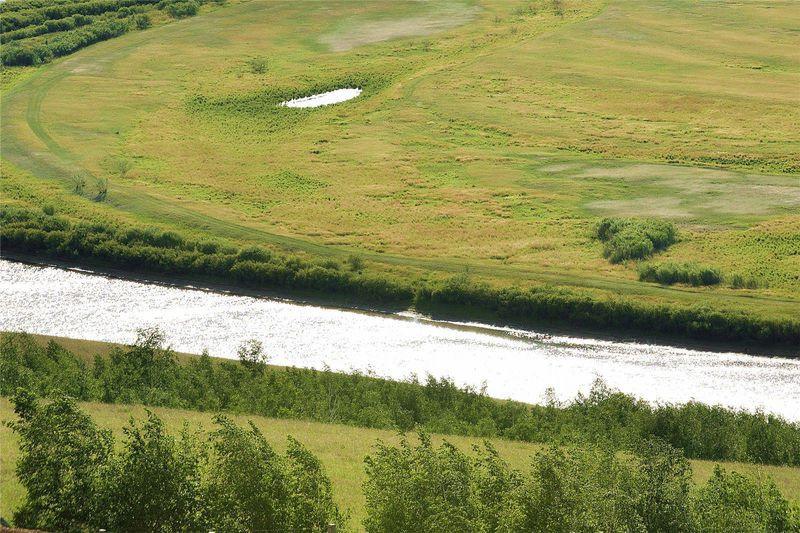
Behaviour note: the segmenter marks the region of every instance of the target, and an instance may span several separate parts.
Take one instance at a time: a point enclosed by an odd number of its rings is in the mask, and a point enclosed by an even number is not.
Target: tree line
[[[65,395],[46,402],[21,389],[12,400],[17,419],[10,425],[19,437],[20,454],[15,471],[27,494],[12,518],[16,526],[54,531],[82,531],[104,529],[115,531],[209,531],[322,532],[331,523],[345,530],[349,516],[334,503],[331,483],[317,457],[291,436],[285,454],[276,453],[255,425],[243,428],[221,415],[215,418],[216,430],[205,438],[185,428],[178,437],[166,433],[162,420],[150,412],[144,421],[129,420],[121,446]],[[423,432],[416,446],[404,438],[397,447],[378,442],[365,460],[366,515],[363,525],[367,532],[427,532],[480,531],[484,532],[667,531],[707,532],[730,531],[800,532],[800,510],[783,497],[771,479],[728,472],[718,466],[709,480],[698,487],[692,482],[690,465],[680,452],[659,441],[647,441],[624,457],[598,446],[551,448],[535,455],[526,471],[513,469],[488,442],[469,456],[446,441],[437,448]]]
[[[559,324],[613,331],[632,331],[719,341],[746,341],[769,345],[800,346],[800,320],[757,317],[751,314],[699,305],[685,306],[658,304],[617,296],[600,297],[586,291],[541,285],[526,287],[495,287],[463,275],[431,280],[400,278],[363,269],[362,260],[349,265],[335,260],[309,260],[252,246],[239,248],[211,240],[192,240],[172,231],[132,226],[122,226],[102,220],[74,222],[57,214],[52,208],[48,212],[8,206],[0,210],[3,227],[0,243],[3,249],[74,261],[95,262],[128,270],[213,279],[248,287],[308,292],[354,299],[359,302],[406,308],[412,306],[422,311],[443,310],[457,314],[476,313],[522,325]]]
[[[245,342],[239,352],[239,360],[215,360],[205,355],[191,358],[181,364],[172,350],[163,347],[163,334],[155,329],[142,330],[133,346],[113,348],[108,355],[97,355],[91,365],[53,341],[41,345],[30,334],[4,333],[0,339],[0,395],[11,396],[18,387],[49,398],[63,393],[80,400],[193,409],[202,411],[243,413],[403,431],[419,430],[448,434],[485,437],[499,437],[529,442],[560,444],[576,443],[599,444],[613,450],[634,450],[645,441],[655,438],[666,442],[691,458],[800,466],[800,426],[778,416],[735,410],[693,402],[682,405],[653,405],[610,388],[598,381],[589,393],[564,404],[552,399],[541,406],[498,400],[470,387],[460,387],[447,379],[409,377],[406,381],[385,380],[371,375],[268,366],[262,347],[257,343]]]

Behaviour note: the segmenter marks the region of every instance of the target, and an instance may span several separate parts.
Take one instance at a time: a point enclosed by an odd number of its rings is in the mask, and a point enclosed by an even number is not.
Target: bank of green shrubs
[[[664,250],[676,241],[677,237],[676,229],[672,223],[657,219],[641,219],[605,218],[596,227],[596,237],[604,243],[603,255],[613,263],[618,263],[629,260],[646,258],[657,252]]]
[[[212,531],[325,531],[328,524],[345,525],[345,517],[333,501],[330,482],[316,457],[290,436],[286,454],[279,454],[270,446],[256,426],[241,428],[222,415],[215,418],[217,429],[205,440],[185,429],[179,439],[167,434],[161,420],[151,413],[141,425],[132,419],[124,430],[125,438],[121,446],[116,446],[111,432],[101,429],[66,396],[60,396],[49,402],[43,402],[22,389],[12,400],[18,420],[11,425],[19,437],[20,455],[16,468],[17,477],[26,490],[25,499],[13,515],[16,526],[49,531]]]
[[[671,285],[677,283],[682,283],[694,286],[703,286],[716,285],[722,282],[723,278],[719,269],[694,263],[678,263],[669,262],[658,264],[642,264],[638,266],[639,278],[642,281],[656,282],[667,285]]]
[[[199,356],[179,365],[173,352],[162,348],[163,336],[156,330],[144,330],[133,346],[114,349],[106,356],[97,356],[90,365],[52,341],[43,347],[27,334],[5,333],[0,340],[0,394],[9,396],[19,387],[45,397],[65,393],[80,400],[113,403],[131,403],[218,412],[224,411],[407,431],[417,429],[441,433],[504,438],[530,442],[562,444],[575,443],[601,444],[613,450],[632,450],[645,441],[656,437],[681,450],[687,457],[800,466],[800,426],[773,415],[744,412],[693,402],[680,406],[670,405],[654,406],[597,383],[590,393],[565,404],[528,405],[510,401],[498,401],[470,388],[460,388],[447,379],[426,378],[391,381],[357,373],[348,374],[293,368],[274,368],[252,362],[259,358],[250,358],[242,363]]]
[[[0,222],[3,226],[0,243],[4,250],[135,271],[205,279],[261,289],[315,293],[324,296],[397,308],[415,307],[422,311],[492,318],[519,325],[561,324],[620,332],[631,331],[725,341],[752,341],[764,344],[800,345],[800,320],[770,319],[702,306],[683,307],[653,304],[622,297],[599,297],[584,291],[546,286],[500,288],[474,281],[462,275],[440,280],[404,279],[374,274],[359,261],[359,269],[345,268],[342,262],[309,260],[256,247],[237,248],[211,240],[193,240],[179,234],[158,229],[119,225],[99,220],[75,222],[63,217],[56,211],[47,212],[6,206],[0,210]]]
[[[0,12],[0,37],[4,44],[0,53],[0,61],[6,66],[39,65],[68,54],[94,43],[113,38],[135,29],[146,29],[152,23],[148,14],[154,10],[161,10],[176,19],[196,15],[203,0],[95,0],[72,2],[18,2],[11,0],[1,4],[6,7]]]
[[[584,447],[552,448],[533,457],[529,471],[513,470],[488,443],[470,457],[445,441],[438,449],[422,434],[416,447],[404,439],[398,447],[378,443],[375,452],[366,459],[367,480],[365,486],[367,516],[364,522],[367,532],[418,531],[449,533],[454,531],[525,532],[625,531],[630,532],[685,531],[706,532],[739,531],[783,532],[800,530],[800,518],[771,480],[748,477],[717,467],[709,481],[696,488],[692,482],[690,465],[680,453],[658,441],[648,441],[629,456],[623,458],[609,450],[592,446]]]
[[[53,531],[208,531],[321,532],[330,524],[347,527],[347,517],[334,502],[332,486],[318,458],[290,436],[286,454],[277,453],[253,424],[244,429],[223,416],[215,417],[217,429],[205,438],[185,427],[178,437],[166,433],[163,422],[150,412],[144,421],[129,420],[120,446],[109,431],[101,429],[65,395],[46,402],[20,389],[12,399],[17,419],[10,424],[19,437],[20,453],[15,472],[26,493],[13,518],[14,526]],[[624,456],[598,446],[554,448],[535,454],[528,471],[513,470],[489,443],[467,455],[446,441],[437,448],[423,432],[415,446],[405,439],[396,447],[379,442],[365,460],[365,530],[376,533],[419,531],[448,533],[455,531],[511,532],[636,531],[749,531],[782,532],[800,531],[800,517],[770,479],[744,476],[717,467],[709,481],[697,487],[692,483],[690,466],[682,454],[660,441],[648,441]]]

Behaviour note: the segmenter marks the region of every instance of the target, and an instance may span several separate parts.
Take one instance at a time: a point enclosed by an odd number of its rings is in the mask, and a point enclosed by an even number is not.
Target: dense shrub
[[[132,419],[124,431],[126,439],[122,447],[116,450],[110,433],[98,429],[90,418],[78,409],[73,400],[61,395],[50,403],[43,403],[22,390],[13,399],[19,420],[11,424],[20,441],[20,457],[17,464],[17,477],[26,490],[25,499],[14,515],[15,526],[55,531],[82,531],[104,529],[115,531],[206,531],[217,528],[226,531],[321,531],[330,523],[344,525],[345,518],[332,499],[330,483],[317,459],[298,442],[290,437],[288,451],[284,456],[274,452],[255,428],[245,431],[221,416],[215,420],[219,428],[205,444],[185,430],[179,439],[165,433],[162,421],[150,412],[141,427]]]
[[[617,263],[631,259],[642,259],[648,257],[654,253],[665,249],[676,241],[677,233],[673,224],[665,221],[654,219],[638,219],[604,218],[596,228],[596,237],[604,243],[604,256],[613,263]]]
[[[691,470],[685,458],[667,446],[652,441],[628,459],[622,459],[609,450],[590,446],[582,448],[553,448],[535,455],[530,471],[525,473],[511,469],[488,444],[471,458],[446,442],[436,449],[424,433],[416,447],[405,440],[395,447],[378,442],[372,455],[367,457],[365,491],[367,514],[364,524],[367,532],[408,531],[448,532],[453,531],[538,531],[557,532],[594,531],[792,531],[800,526],[788,505],[771,480],[755,480],[718,469],[710,481],[696,492],[692,492]]]
[[[722,273],[716,268],[690,263],[679,264],[670,262],[656,265],[652,264],[643,264],[638,267],[639,277],[640,281],[647,281],[670,285],[677,283],[683,283],[695,286],[706,286],[719,284],[722,280]]]
[[[776,416],[735,411],[693,402],[683,405],[651,405],[597,383],[588,395],[581,395],[568,404],[527,405],[516,402],[501,402],[469,388],[461,388],[445,379],[390,381],[356,373],[348,374],[292,368],[274,368],[259,364],[256,372],[250,362],[213,361],[208,355],[192,358],[184,365],[178,363],[173,352],[160,346],[163,337],[156,330],[144,330],[132,347],[114,349],[108,356],[97,356],[89,369],[78,358],[52,342],[42,347],[30,335],[7,333],[0,336],[0,394],[9,395],[20,386],[49,397],[65,391],[79,399],[118,403],[136,403],[203,410],[242,412],[274,417],[288,417],[377,428],[408,430],[417,428],[444,433],[491,437],[497,436],[531,442],[558,443],[602,443],[612,449],[635,449],[654,436],[679,449],[688,457],[792,465],[800,465],[800,426]]]

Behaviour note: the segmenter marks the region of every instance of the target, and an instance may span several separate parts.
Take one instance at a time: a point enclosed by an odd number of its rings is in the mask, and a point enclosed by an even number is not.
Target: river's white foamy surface
[[[198,353],[205,349],[213,356],[232,357],[243,339],[259,338],[275,364],[342,370],[371,370],[384,377],[405,378],[411,374],[449,376],[460,384],[487,385],[487,392],[493,396],[531,402],[542,401],[547,387],[553,387],[558,398],[571,399],[578,391],[586,391],[599,376],[611,386],[653,402],[684,402],[692,400],[750,409],[758,408],[800,421],[800,361],[697,351],[664,346],[563,337],[548,338],[531,332],[476,326],[462,326],[406,317],[340,310],[280,301],[127,281],[63,269],[27,265],[3,260],[0,264],[0,329],[104,341],[131,342],[138,327],[160,325],[174,350]]]

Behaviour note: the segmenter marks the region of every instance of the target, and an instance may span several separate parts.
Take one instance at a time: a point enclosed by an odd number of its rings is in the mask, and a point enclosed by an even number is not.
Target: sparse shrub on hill
[[[676,241],[677,237],[676,229],[672,223],[655,219],[637,219],[605,218],[597,225],[595,233],[596,237],[604,243],[604,256],[613,263],[617,263],[632,259],[642,259],[648,257],[654,253],[665,249]]]

